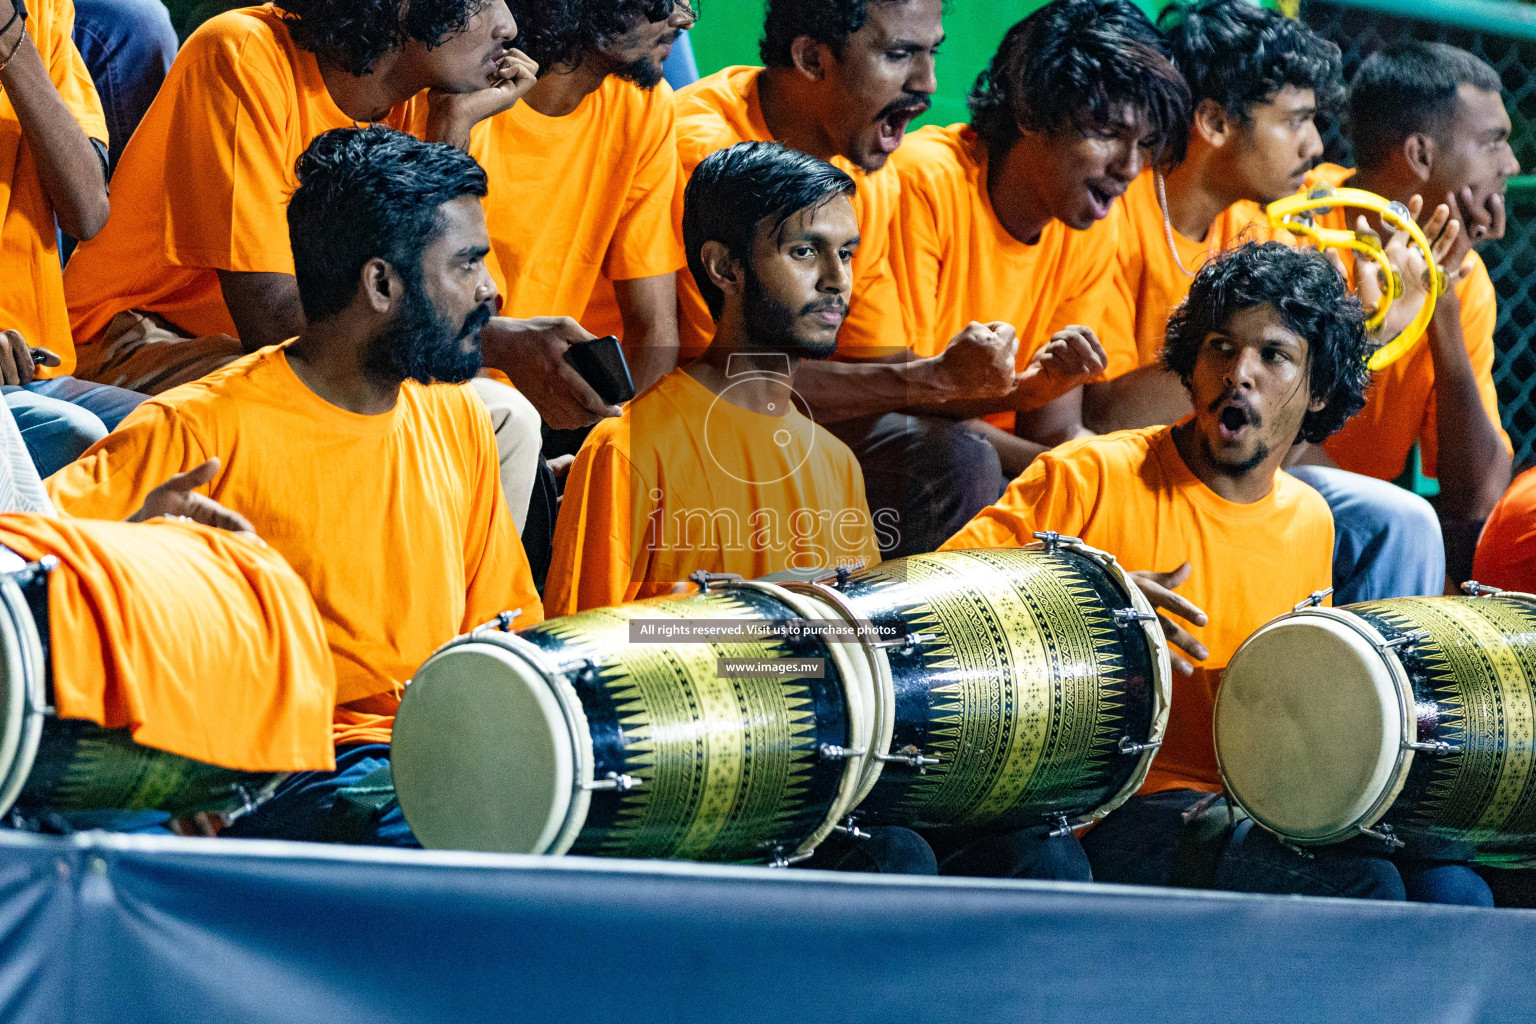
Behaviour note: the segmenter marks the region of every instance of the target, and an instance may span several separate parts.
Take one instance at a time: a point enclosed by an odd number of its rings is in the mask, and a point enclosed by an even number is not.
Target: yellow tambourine
[[[1272,203],[1265,209],[1271,226],[1309,240],[1322,248],[1348,249],[1364,255],[1385,269],[1382,296],[1366,322],[1367,330],[1380,329],[1393,302],[1403,295],[1401,273],[1388,261],[1381,238],[1373,232],[1318,227],[1311,214],[1319,211],[1327,213],[1335,206],[1357,207],[1375,211],[1386,226],[1407,231],[1413,243],[1421,250],[1427,266],[1434,268],[1426,301],[1412,322],[1398,335],[1374,351],[1367,361],[1372,372],[1380,370],[1408,353],[1425,334],[1439,297],[1450,287],[1445,272],[1435,264],[1430,243],[1404,205],[1365,190],[1322,185],[1305,194],[1297,194]]]

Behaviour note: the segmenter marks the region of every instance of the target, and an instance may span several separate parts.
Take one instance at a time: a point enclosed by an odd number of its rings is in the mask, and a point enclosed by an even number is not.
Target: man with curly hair
[[[540,78],[518,105],[494,117],[476,132],[470,152],[487,168],[492,182],[487,213],[508,316],[562,315],[574,317],[595,334],[621,336],[638,390],[643,390],[675,366],[677,345],[676,274],[687,266],[673,212],[677,174],[675,111],[671,87],[662,80],[661,64],[695,16],[686,0],[513,0],[513,11],[524,29],[518,40],[540,67]]]
[[[1324,256],[1272,242],[1244,246],[1207,262],[1168,327],[1163,361],[1188,391],[1194,414],[1179,424],[1124,431],[1073,442],[1040,456],[1000,500],[944,545],[951,549],[1020,546],[1045,529],[1073,536],[1118,558],[1156,608],[1174,655],[1173,699],[1165,739],[1141,792],[1098,824],[1079,845],[1071,836],[1047,838],[1044,828],[980,841],[954,852],[940,850],[942,871],[1020,875],[1045,863],[1060,876],[1095,880],[1141,884],[1194,884],[1180,855],[1186,815],[1222,791],[1212,738],[1213,705],[1222,670],[1241,642],[1266,621],[1330,586],[1333,525],[1327,505],[1313,489],[1281,471],[1282,462],[1297,438],[1320,443],[1364,405],[1368,344],[1360,305]],[[1197,881],[1237,890],[1403,899],[1403,882],[1384,852],[1322,847],[1308,860],[1260,830],[1243,829],[1218,858],[1214,875]]]
[[[1120,200],[1125,214],[1117,253],[1122,290],[1111,308],[1115,333],[1135,335],[1138,367],[1109,381],[1088,384],[1083,394],[1088,427],[1103,431],[1175,422],[1190,412],[1186,390],[1159,358],[1168,314],[1184,299],[1197,269],[1217,251],[1271,236],[1260,206],[1295,192],[1324,150],[1315,122],[1316,111],[1336,109],[1344,97],[1339,49],[1299,22],[1242,0],[1214,0],[1167,11],[1174,19],[1166,34],[1174,62],[1192,89],[1193,113],[1184,161],[1144,171]],[[1441,593],[1444,585],[1444,560],[1439,523],[1427,501],[1390,483],[1329,467],[1308,465],[1290,470],[1325,496],[1335,517],[1334,597],[1341,603]],[[1306,446],[1298,446],[1290,461],[1307,456]]]
[[[287,0],[282,9],[269,4],[232,11],[207,21],[184,45],[162,90],[124,153],[114,178],[114,209],[104,230],[74,254],[65,276],[81,377],[155,394],[197,378],[242,355],[296,336],[305,326],[284,216],[297,158],[322,131],[369,121],[386,123],[426,139],[468,147],[473,126],[514,104],[533,83],[537,68],[513,45],[518,28],[503,0],[458,0],[402,6],[395,0]],[[486,363],[511,375],[518,390],[484,378],[476,383],[496,422],[504,488],[519,524],[526,512],[539,456],[538,414],[567,427],[618,411],[605,406],[560,359],[569,341],[590,338],[569,320],[513,321],[498,318],[485,331]]]
[[[1055,0],[1013,27],[970,93],[971,123],[925,128],[910,137],[892,159],[901,187],[894,264],[910,343],[919,355],[932,355],[967,321],[1004,321],[1016,328],[1020,368],[1052,339],[1071,338],[1096,354],[1093,371],[1121,372],[1136,365],[1130,339],[1105,334],[1106,314],[1115,296],[1114,256],[1121,215],[1116,201],[1146,167],[1182,150],[1188,119],[1189,93],[1155,28],[1129,0]],[[1081,435],[1081,377],[1064,377],[1052,394],[1016,392],[1001,398],[980,397],[946,406],[947,415],[974,420],[996,448],[1009,477],[1050,446]]]

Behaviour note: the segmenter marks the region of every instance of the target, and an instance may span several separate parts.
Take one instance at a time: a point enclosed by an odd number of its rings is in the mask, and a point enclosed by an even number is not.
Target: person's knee
[[[939,871],[933,848],[917,833],[911,829],[897,826],[869,827],[869,838],[862,841],[866,848],[866,852],[875,865],[875,870],[881,873],[919,875],[936,875]]]
[[[140,54],[162,56],[164,67],[168,69],[178,49],[178,39],[168,9],[161,0],[75,0],[77,24],[120,47],[131,47]]]
[[[1493,894],[1488,883],[1467,865],[1456,863],[1439,863],[1423,865],[1411,862],[1399,862],[1398,868],[1408,899],[1417,902],[1486,907],[1490,908],[1495,905]]]
[[[1006,484],[997,450],[983,436],[960,423],[926,418],[915,418],[920,436],[919,443],[915,445],[927,477],[944,479],[946,488],[969,497],[972,503],[981,502],[981,508],[996,501]]]
[[[100,417],[87,410],[64,402],[38,398],[20,399],[8,396],[8,400],[29,453],[40,476],[46,478],[77,459],[109,432]]]

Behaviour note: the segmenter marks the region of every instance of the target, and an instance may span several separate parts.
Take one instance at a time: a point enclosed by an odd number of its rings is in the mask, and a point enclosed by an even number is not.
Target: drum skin
[[[1443,757],[1417,751],[1396,800],[1383,819],[1415,855],[1446,859],[1536,853],[1536,600],[1510,597],[1396,599],[1350,605],[1342,609],[1358,615],[1391,642],[1420,632],[1428,635],[1394,650],[1412,685],[1420,743],[1443,742],[1461,750]]]
[[[626,774],[642,783],[629,791],[596,790],[571,853],[609,856],[759,862],[790,855],[824,829],[845,785],[847,762],[820,756],[822,745],[853,746],[843,683],[829,657],[824,678],[720,678],[717,658],[828,657],[822,641],[782,642],[629,644],[629,622],[635,619],[788,619],[794,613],[764,592],[727,588],[691,598],[654,600],[590,611],[549,621],[519,633],[560,667],[591,659],[587,671],[566,671],[590,725],[595,779]]]
[[[1106,812],[1143,777],[1150,758],[1119,753],[1121,739],[1147,743],[1159,718],[1157,665],[1160,654],[1141,621],[1117,622],[1113,610],[1133,608],[1134,602],[1105,567],[1080,551],[1063,547],[1050,551],[1015,549],[957,551],[907,557],[856,575],[837,589],[871,623],[895,623],[909,633],[927,635],[912,646],[887,648],[897,710],[891,753],[915,751],[939,761],[921,770],[890,762],[855,815],[860,823],[897,824],[923,829],[960,827],[998,830],[1039,825],[1066,817]]]

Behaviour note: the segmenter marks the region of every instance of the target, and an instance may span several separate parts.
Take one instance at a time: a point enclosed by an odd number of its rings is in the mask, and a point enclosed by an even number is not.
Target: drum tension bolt
[[[697,585],[701,594],[709,594],[711,585],[718,583],[739,582],[745,579],[740,574],[730,573],[712,573],[701,569],[690,574],[689,579]]]
[[[1505,593],[1501,589],[1481,584],[1474,580],[1462,583],[1460,589],[1469,596],[1477,597],[1486,596],[1497,596]]]
[[[587,783],[583,783],[582,788],[588,791],[610,791],[627,792],[632,789],[642,786],[644,780],[626,774],[610,771],[603,779]]]
[[[831,584],[835,587],[840,588],[846,584],[855,572],[862,571],[865,567],[865,563],[862,559],[851,563],[838,565],[830,571],[816,576],[811,582],[819,584]]]
[[[8,574],[20,585],[28,585],[45,578],[58,568],[60,561],[55,555],[45,555],[36,562],[28,564],[22,569]]]
[[[1426,631],[1415,631],[1388,640],[1380,646],[1382,650],[1389,650],[1401,647],[1406,648],[1429,638],[1430,634]]]
[[[772,855],[767,866],[771,868],[784,869],[794,864],[809,860],[814,854],[810,852],[786,856],[785,848],[781,845],[775,844],[769,848]]]
[[[1162,741],[1160,740],[1143,743],[1135,741],[1128,735],[1122,737],[1118,744],[1118,750],[1121,755],[1134,756],[1140,755],[1148,751],[1160,748]]]
[[[934,634],[909,632],[898,638],[876,640],[871,642],[871,646],[877,648],[898,648],[904,650],[912,648],[920,644],[930,642],[938,638]]]
[[[1403,745],[1408,749],[1438,757],[1450,756],[1459,754],[1464,750],[1461,746],[1448,743],[1440,740],[1429,742],[1408,742]]]
[[[1320,606],[1325,599],[1334,592],[1334,588],[1331,587],[1324,590],[1315,591],[1309,595],[1306,599],[1293,606],[1293,613],[1297,613],[1305,609]]]
[[[1155,613],[1145,612],[1132,608],[1118,608],[1113,610],[1113,616],[1117,625],[1126,626],[1141,622],[1154,622],[1158,619]]]
[[[1392,826],[1384,824],[1376,828],[1360,827],[1360,834],[1379,840],[1394,850],[1405,847],[1405,842],[1393,834]]]
[[[918,747],[908,744],[893,754],[876,754],[875,759],[883,763],[898,764],[903,764],[917,769],[919,774],[926,774],[926,766],[940,764],[940,758],[922,755]]]
[[[472,634],[487,630],[494,630],[504,632],[512,632],[516,620],[522,613],[522,608],[501,611],[496,617],[473,630]]]
[[[820,746],[818,752],[823,760],[846,760],[856,757],[862,757],[868,752],[864,749],[858,748],[846,748],[838,745],[825,743]]]
[[[833,831],[847,835],[850,839],[859,840],[867,839],[871,837],[870,833],[863,831],[857,827],[855,816],[850,814],[840,823],[833,826]]]
[[[1089,820],[1072,823],[1064,813],[1058,813],[1048,819],[1056,826],[1047,833],[1050,838],[1057,838],[1075,835],[1076,832],[1085,828],[1093,822]]]
[[[1041,542],[1044,553],[1053,553],[1062,543],[1079,545],[1083,543],[1079,538],[1062,535],[1055,531],[1038,531],[1033,534],[1034,539]]]

